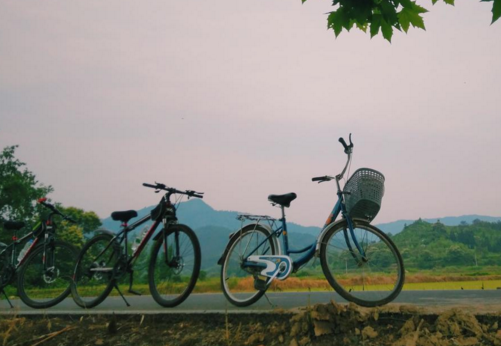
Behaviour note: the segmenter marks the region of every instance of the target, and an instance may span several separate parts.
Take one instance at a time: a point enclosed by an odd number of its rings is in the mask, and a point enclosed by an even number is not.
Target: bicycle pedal
[[[140,292],[130,289],[129,288],[128,292],[135,295],[140,296],[142,295]]]
[[[267,289],[268,286],[266,281],[258,278],[255,278],[254,281],[254,288],[257,290],[263,291]]]

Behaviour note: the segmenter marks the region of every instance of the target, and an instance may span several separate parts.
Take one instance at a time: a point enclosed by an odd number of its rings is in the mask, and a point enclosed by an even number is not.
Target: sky
[[[426,31],[411,28],[407,34],[396,31],[391,43],[355,29],[336,38],[331,30],[326,30],[326,12],[331,11],[330,1],[271,0],[111,1],[0,1],[0,148],[17,144],[16,156],[46,185],[52,185],[55,191],[49,196],[55,202],[96,212],[102,219],[115,210],[140,209],[158,202],[159,197],[141,184],[158,182],[181,189],[205,191],[204,201],[214,208],[280,216],[267,200],[267,195],[296,192],[298,197],[287,211],[288,220],[305,225],[322,226],[336,200],[335,183],[312,184],[311,177],[338,174],[347,160],[338,139],[353,134],[354,156],[351,171],[368,166],[385,174],[385,195],[375,224],[397,220],[478,214],[501,217],[501,135],[500,99],[501,63],[501,21],[491,25],[491,3],[463,0],[454,7],[441,3],[417,2],[430,10],[425,16]]]

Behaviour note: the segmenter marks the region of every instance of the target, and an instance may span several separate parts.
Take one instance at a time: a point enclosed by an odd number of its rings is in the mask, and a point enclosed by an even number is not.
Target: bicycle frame
[[[287,255],[304,253],[304,255],[293,261],[293,267],[295,272],[297,270],[303,265],[313,258],[316,255],[318,240],[302,249],[297,249],[289,248],[287,228],[285,214],[282,206],[282,218],[277,220],[281,222],[281,226],[273,230],[273,232],[243,258],[247,258],[251,255],[272,236],[280,237],[280,235],[283,235],[282,243],[283,245],[283,254]],[[345,229],[344,231],[344,235],[348,248],[354,257],[355,255],[350,241],[350,237],[356,248],[363,258],[366,256],[363,249],[358,242],[353,230],[353,223],[346,211],[344,203],[343,193],[339,190],[338,195],[338,200],[326,221],[322,229],[323,230],[336,220],[340,213],[341,213],[344,219],[347,220],[349,232]],[[246,266],[255,267],[256,263],[244,261],[243,265]]]
[[[41,220],[34,226],[31,232],[20,238],[13,236],[13,242],[6,247],[0,254],[1,255],[11,250],[11,256],[10,262],[16,270],[22,266],[28,257],[39,243],[44,244],[44,245],[50,242],[54,237],[52,233],[48,232],[53,226],[52,216],[55,214],[51,213],[48,218],[44,225]],[[16,264],[17,255],[16,250],[17,246],[24,243],[30,238],[34,238],[33,242],[21,260]],[[45,261],[45,255],[44,258]]]
[[[125,224],[121,225],[124,227],[118,234],[114,236],[110,242],[106,247],[97,257],[97,258],[108,249],[115,240],[120,244],[124,243],[125,251],[125,255],[127,259],[127,264],[132,266],[132,262],[137,258],[138,258],[146,246],[147,242],[150,240],[158,226],[162,221],[158,220],[154,222],[141,242],[138,247],[129,258],[128,251],[128,233],[150,220],[151,220],[151,215],[147,215],[130,225]]]

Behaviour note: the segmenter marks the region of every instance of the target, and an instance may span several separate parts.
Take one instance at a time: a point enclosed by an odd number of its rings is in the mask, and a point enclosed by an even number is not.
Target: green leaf
[[[407,8],[412,8],[414,4],[411,0],[400,0],[400,4],[404,7]],[[434,0],[437,1],[439,0]]]
[[[377,14],[374,14],[370,26],[370,30],[371,38],[372,38],[378,34],[381,26],[381,15]]]
[[[423,7],[422,7],[418,5],[414,2],[412,7],[415,13],[426,13],[429,11]],[[443,0],[446,1],[450,1],[448,0]],[[452,2],[455,0],[451,0]]]
[[[336,37],[341,33],[343,26],[343,19],[342,8],[341,8],[336,11],[331,12],[328,17],[328,28],[332,28],[334,32]]]
[[[396,9],[394,5],[387,0],[383,0],[381,3],[381,11],[384,17],[391,23],[397,22],[398,21]]]
[[[308,0],[301,0],[303,4]]]
[[[366,23],[362,25],[357,22],[356,24],[357,28],[365,33],[367,32],[368,24],[369,23]]]
[[[399,22],[401,25],[403,30],[407,33],[410,25],[410,17],[408,12],[410,12],[405,8],[399,13],[398,14]]]
[[[391,40],[393,33],[393,29],[391,25],[387,23],[387,21],[383,18],[381,18],[381,30],[384,38],[390,42],[391,44]]]
[[[439,0],[432,0],[432,4],[435,5],[438,1]]]
[[[501,0],[494,0],[494,2],[492,10],[493,15],[491,24],[492,24],[498,20],[501,16]]]
[[[443,0],[446,4],[454,6],[454,0]]]
[[[413,27],[417,27],[422,29],[425,30],[425,27],[423,19],[420,15],[419,12],[414,11],[414,9],[403,8],[401,12],[398,14],[399,22],[405,32],[407,33],[409,26],[411,23]],[[418,11],[422,11],[419,8]]]

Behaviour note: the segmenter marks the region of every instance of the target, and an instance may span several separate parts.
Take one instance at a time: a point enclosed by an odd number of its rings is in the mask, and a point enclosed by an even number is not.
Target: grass
[[[489,271],[476,271],[450,274],[429,271],[425,272],[414,273],[410,272],[406,273],[406,280],[403,290],[463,290],[481,289],[490,290],[501,289],[501,275],[499,270],[493,271],[497,274],[489,274]],[[275,280],[270,288],[270,292],[283,292],[330,291],[334,291],[327,280],[321,275],[315,275],[306,277],[299,277],[293,276],[284,281]],[[194,289],[193,293],[216,293],[221,292],[219,277],[209,277],[204,280],[198,280],[197,284]],[[234,287],[241,291],[249,291],[253,286],[253,282],[250,278],[235,283]],[[86,287],[82,294],[85,296],[95,296],[104,290],[104,286],[96,287]],[[145,295],[149,295],[149,285],[145,283],[138,283],[133,285],[133,289]],[[6,287],[7,296],[12,297],[16,295],[15,287]],[[47,294],[49,290],[38,291],[37,297],[42,297]],[[345,282],[357,289],[357,282]],[[110,296],[118,296],[118,291],[112,290]],[[122,290],[125,295],[128,295],[124,285],[121,285]],[[384,285],[384,279],[380,283]]]

